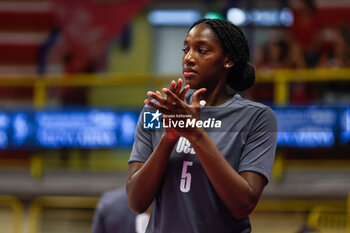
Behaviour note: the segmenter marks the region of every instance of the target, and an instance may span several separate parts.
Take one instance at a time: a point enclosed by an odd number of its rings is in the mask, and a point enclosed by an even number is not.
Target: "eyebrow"
[[[205,45],[209,45],[210,44],[208,40],[198,40],[200,41],[195,41],[196,44]],[[184,44],[189,43],[186,39],[184,42]]]

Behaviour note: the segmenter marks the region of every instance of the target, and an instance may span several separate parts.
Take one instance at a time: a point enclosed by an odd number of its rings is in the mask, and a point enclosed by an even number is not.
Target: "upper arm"
[[[153,151],[152,134],[149,129],[144,129],[143,126],[143,113],[146,111],[150,111],[150,109],[145,107],[144,107],[140,114],[136,128],[131,154],[129,160],[129,164],[130,164],[137,162],[145,162]],[[130,165],[129,166],[129,171],[130,169]],[[132,167],[134,166],[136,165],[132,165]]]

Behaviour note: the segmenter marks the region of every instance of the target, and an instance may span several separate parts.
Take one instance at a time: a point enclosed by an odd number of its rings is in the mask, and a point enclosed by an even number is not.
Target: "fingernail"
[[[165,88],[164,88],[161,90],[165,93],[169,91]]]
[[[146,93],[148,94],[146,95],[151,97],[153,93],[150,91],[149,91]]]
[[[146,100],[145,98],[144,103],[148,105],[149,104],[149,100],[147,98]]]

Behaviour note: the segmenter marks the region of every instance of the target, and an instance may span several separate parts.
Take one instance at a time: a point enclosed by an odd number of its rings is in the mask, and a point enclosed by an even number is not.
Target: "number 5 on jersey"
[[[191,187],[191,175],[188,171],[188,167],[192,166],[193,164],[193,162],[191,161],[184,161],[183,163],[181,179],[180,186],[180,191],[184,192],[185,193],[189,192]]]

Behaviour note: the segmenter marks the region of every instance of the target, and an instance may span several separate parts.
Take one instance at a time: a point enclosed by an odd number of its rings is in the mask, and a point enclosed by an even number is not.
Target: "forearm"
[[[206,173],[214,188],[222,200],[231,211],[236,218],[242,218],[249,214],[254,207],[257,201],[253,193],[252,187],[250,185],[240,174],[236,172],[226,160],[218,149],[216,145],[204,130],[189,139],[200,161],[202,166]]]
[[[171,139],[163,135],[158,145],[149,158],[144,164],[139,166],[140,167],[133,168],[131,163],[129,170],[129,176],[126,187],[130,206],[133,210],[140,213],[145,211],[152,202],[157,193],[163,178],[163,175],[165,171],[169,157],[177,141],[178,140]]]

